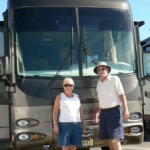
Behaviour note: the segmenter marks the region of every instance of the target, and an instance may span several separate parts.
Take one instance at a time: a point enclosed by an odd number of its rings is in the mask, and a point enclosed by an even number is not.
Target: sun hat
[[[103,66],[107,66],[105,67],[109,68],[109,72],[107,73],[110,73],[111,69],[112,68],[108,65],[106,64],[108,63],[104,62],[100,61],[102,62],[98,62],[96,66],[93,70],[96,74],[98,74],[97,71],[97,67]]]

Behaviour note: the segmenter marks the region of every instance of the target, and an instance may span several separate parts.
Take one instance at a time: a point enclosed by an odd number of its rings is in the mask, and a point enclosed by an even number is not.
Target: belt
[[[116,108],[119,108],[121,106],[119,105],[109,108],[101,108],[101,111],[107,111],[112,110]]]

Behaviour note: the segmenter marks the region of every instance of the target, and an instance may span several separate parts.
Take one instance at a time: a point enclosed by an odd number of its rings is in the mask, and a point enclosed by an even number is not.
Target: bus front
[[[11,18],[9,22],[11,30],[11,46],[12,78],[16,85],[16,92],[12,94],[11,99],[12,103],[11,115],[12,133],[15,138],[13,144],[15,150],[37,149],[41,150],[45,148],[57,148],[57,135],[54,135],[52,115],[54,102],[56,95],[63,91],[62,84],[64,77],[72,77],[75,82],[75,87],[74,92],[80,96],[85,122],[86,131],[83,135],[83,147],[107,146],[106,141],[99,141],[98,136],[99,129],[98,124],[93,124],[92,121],[97,104],[96,84],[100,77],[93,73],[93,69],[99,61],[105,61],[112,69],[111,74],[119,76],[124,88],[128,103],[130,118],[128,121],[124,121],[125,137],[124,144],[133,143],[141,143],[143,139],[142,105],[142,101],[139,88],[137,76],[135,51],[133,25],[129,4],[125,1],[95,0],[91,3],[90,0],[82,0],[79,2],[73,1],[75,0],[62,2],[57,0],[47,2],[46,0],[34,2],[35,1],[25,1],[10,0],[10,7],[8,11]]]

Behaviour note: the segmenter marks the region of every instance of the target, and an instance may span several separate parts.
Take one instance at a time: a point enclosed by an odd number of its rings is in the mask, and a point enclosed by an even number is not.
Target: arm
[[[123,116],[125,120],[128,120],[129,118],[129,113],[126,99],[124,92],[124,91],[123,87],[119,78],[117,76],[116,80],[117,79],[115,83],[116,83],[115,86],[116,90],[123,105],[123,110],[124,108],[123,112]]]
[[[58,95],[57,96],[55,100],[53,112],[53,116],[54,130],[55,134],[58,134],[59,131],[58,126],[57,120],[59,108],[60,108],[60,103],[61,95],[60,94]]]
[[[120,95],[119,96],[121,101],[123,105],[124,110],[123,111],[123,116],[125,120],[128,120],[129,118],[129,111],[128,110],[126,98],[124,94]]]
[[[82,131],[84,134],[85,130],[84,119],[81,106],[80,107],[80,116],[82,124]],[[78,95],[79,101],[80,99]]]
[[[99,101],[97,104],[96,112],[93,117],[93,123],[98,123],[99,113],[100,112]]]
[[[85,130],[84,119],[81,107],[80,108],[80,116],[82,124],[82,131],[84,134]]]

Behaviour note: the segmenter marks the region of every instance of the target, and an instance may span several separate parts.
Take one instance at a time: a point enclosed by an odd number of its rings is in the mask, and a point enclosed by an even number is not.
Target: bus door
[[[6,32],[7,34],[6,28],[2,27],[0,27],[0,140],[5,140],[10,139],[10,132],[9,115],[9,109],[10,111],[9,102],[9,95],[6,91],[6,87],[4,78],[5,76],[6,71],[5,66],[6,68],[5,60],[5,56],[6,52],[5,51],[7,46],[6,44],[7,40],[6,36],[7,36]]]

